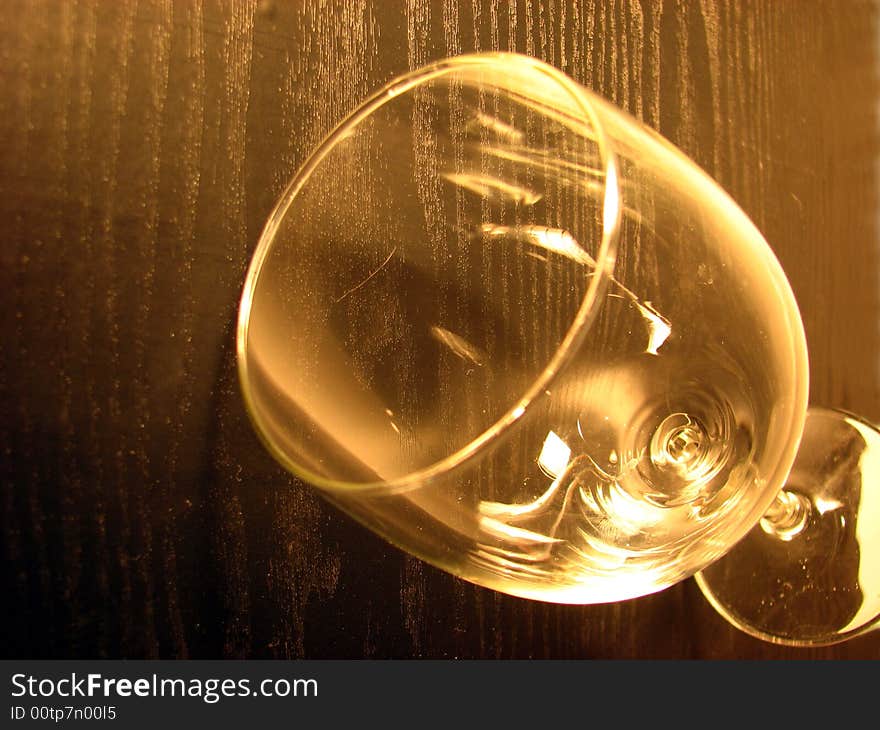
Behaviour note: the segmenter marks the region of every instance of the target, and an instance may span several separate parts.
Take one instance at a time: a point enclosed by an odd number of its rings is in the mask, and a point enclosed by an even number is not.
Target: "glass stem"
[[[760,521],[761,527],[766,533],[788,542],[802,532],[808,521],[811,510],[811,504],[808,498],[792,490],[782,488]]]

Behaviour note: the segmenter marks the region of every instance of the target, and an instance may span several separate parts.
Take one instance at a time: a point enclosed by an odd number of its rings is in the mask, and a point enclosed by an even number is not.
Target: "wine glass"
[[[317,487],[327,499],[400,548],[469,581],[516,596],[563,603],[597,603],[628,599],[660,590],[714,564],[755,527],[781,516],[778,496],[794,461],[806,418],[808,373],[804,332],[794,297],[777,260],[748,218],[714,182],[666,140],[557,70],[535,59],[511,53],[483,53],[446,59],[396,79],[353,111],[317,148],[289,185],[266,224],[246,277],[237,332],[239,374],[248,411],[266,447],[287,469]],[[701,585],[715,586],[715,573],[706,572]],[[716,591],[711,600],[720,607],[728,597]]]

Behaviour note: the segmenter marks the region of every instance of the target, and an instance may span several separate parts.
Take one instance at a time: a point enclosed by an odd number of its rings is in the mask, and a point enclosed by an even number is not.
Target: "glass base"
[[[725,556],[695,577],[705,597],[727,620],[747,633],[769,642],[797,646],[833,645],[880,626],[880,430],[845,412],[810,408],[795,464],[780,496],[758,525]]]

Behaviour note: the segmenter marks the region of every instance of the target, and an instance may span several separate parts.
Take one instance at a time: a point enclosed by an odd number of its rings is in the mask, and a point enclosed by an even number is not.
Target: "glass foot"
[[[730,552],[695,577],[704,595],[727,620],[747,633],[769,642],[798,646],[816,646],[838,643],[880,626],[880,431],[860,418],[844,412],[810,408],[795,464],[783,490],[763,519]]]

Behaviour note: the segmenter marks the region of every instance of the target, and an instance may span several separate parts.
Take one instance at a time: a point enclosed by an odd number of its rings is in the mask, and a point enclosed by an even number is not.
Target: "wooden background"
[[[856,0],[766,0],[760,3],[707,0],[461,0],[250,2],[3,0],[0,4],[0,284],[2,335],[0,382],[3,655],[11,657],[361,657],[880,658],[880,633],[828,649],[798,650],[770,646],[738,633],[713,612],[691,580],[652,597],[610,606],[562,607],[510,598],[461,582],[392,549],[321,501],[313,491],[285,475],[258,443],[243,410],[234,371],[233,327],[244,272],[266,216],[287,180],[328,129],[367,94],[399,73],[433,59],[476,49],[513,49],[545,59],[646,121],[690,154],[732,194],[767,237],[790,277],[805,319],[811,352],[813,403],[850,408],[880,422],[880,252],[878,248],[878,6]]]

